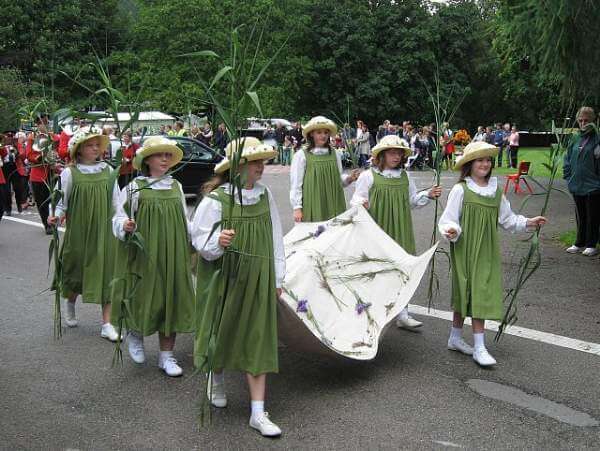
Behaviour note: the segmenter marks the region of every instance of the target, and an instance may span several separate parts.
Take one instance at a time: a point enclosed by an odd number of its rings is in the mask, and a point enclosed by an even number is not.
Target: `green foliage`
[[[452,126],[470,128],[502,119],[518,123],[521,128],[546,127],[573,92],[578,103],[586,99],[593,105],[599,101],[600,79],[593,74],[600,50],[591,37],[598,30],[600,8],[592,8],[592,0],[572,2],[565,0],[454,0],[439,4],[426,0],[377,0],[289,0],[277,3],[271,0],[178,0],[154,1],[148,0],[66,1],[47,4],[37,0],[16,3],[0,0],[0,42],[1,66],[18,69],[27,83],[27,98],[45,98],[75,108],[94,107],[105,108],[106,104],[61,73],[66,73],[95,90],[100,88],[93,66],[97,54],[110,73],[114,88],[126,93],[143,89],[143,109],[157,109],[172,113],[213,112],[202,87],[197,82],[198,76],[208,80],[219,68],[217,60],[208,58],[199,66],[191,59],[177,57],[209,48],[222,56],[228,52],[229,30],[241,24],[240,39],[247,39],[257,17],[267,30],[254,58],[262,66],[289,35],[286,48],[263,76],[263,84],[256,90],[264,116],[305,118],[315,114],[345,111],[348,100],[353,107],[353,117],[365,120],[372,127],[386,119],[427,123],[435,121],[421,79],[432,87],[435,73],[457,94],[467,96]],[[1,89],[0,107],[12,103]]]

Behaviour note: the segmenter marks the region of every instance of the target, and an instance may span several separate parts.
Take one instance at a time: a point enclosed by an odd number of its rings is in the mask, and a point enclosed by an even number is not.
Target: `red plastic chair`
[[[523,191],[520,187],[520,183],[523,182],[527,188],[530,194],[534,194],[530,186],[524,176],[528,175],[531,163],[524,161],[520,161],[518,168],[518,173],[508,175],[504,189],[504,193],[506,194],[511,181],[514,185],[514,193],[522,193]]]

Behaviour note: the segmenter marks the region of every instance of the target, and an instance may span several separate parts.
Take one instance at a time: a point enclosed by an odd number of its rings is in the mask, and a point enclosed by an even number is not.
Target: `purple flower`
[[[316,238],[326,230],[326,227],[323,225],[319,225],[315,232],[314,231],[313,237]]]
[[[356,310],[357,314],[361,314],[369,308],[372,304],[370,303],[364,303],[360,301],[356,303]]]
[[[308,310],[308,300],[304,299],[298,301],[296,312],[306,313]]]

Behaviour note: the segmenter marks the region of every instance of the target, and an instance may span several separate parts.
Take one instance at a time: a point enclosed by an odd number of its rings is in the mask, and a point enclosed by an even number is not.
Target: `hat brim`
[[[302,133],[303,137],[306,139],[310,133],[316,130],[323,129],[325,129],[329,131],[331,136],[334,136],[337,132],[337,126],[334,125],[336,124],[326,124],[322,123],[320,124],[314,124],[308,125],[303,128]]]
[[[135,169],[140,170],[144,159],[152,155],[159,153],[169,153],[173,155],[173,157],[171,160],[169,168],[173,167],[180,162],[183,158],[183,151],[177,146],[173,144],[161,144],[159,145],[155,145],[149,148],[140,150],[140,153],[135,156],[132,163]]]
[[[372,158],[374,158],[378,156],[382,151],[389,150],[400,150],[404,151],[404,156],[409,156],[412,154],[412,150],[409,147],[397,145],[388,145],[379,147],[376,145],[371,151]]]
[[[278,152],[274,150],[259,152],[240,158],[240,164],[244,164],[251,161],[262,160],[269,160],[277,156]],[[231,165],[231,161],[227,158],[225,158],[215,166],[214,172],[217,174],[223,173],[230,169]]]
[[[456,162],[454,166],[454,170],[457,171],[461,169],[466,163],[482,158],[493,158],[497,156],[499,151],[500,150],[496,147],[490,148],[477,150],[469,153],[469,154],[463,156]]]
[[[75,146],[71,149],[70,156],[73,161],[76,158],[77,152],[81,145],[91,139],[96,138],[100,138],[102,150],[103,154],[109,148],[110,144],[110,138],[106,135],[98,134],[94,133],[89,135]]]

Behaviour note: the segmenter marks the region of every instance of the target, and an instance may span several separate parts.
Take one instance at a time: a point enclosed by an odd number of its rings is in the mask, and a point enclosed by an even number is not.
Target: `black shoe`
[[[5,213],[3,213],[7,216],[12,216],[12,211],[5,211]]]
[[[53,234],[53,230],[51,226],[47,225],[46,227],[45,225],[45,231],[46,235],[51,235]]]

